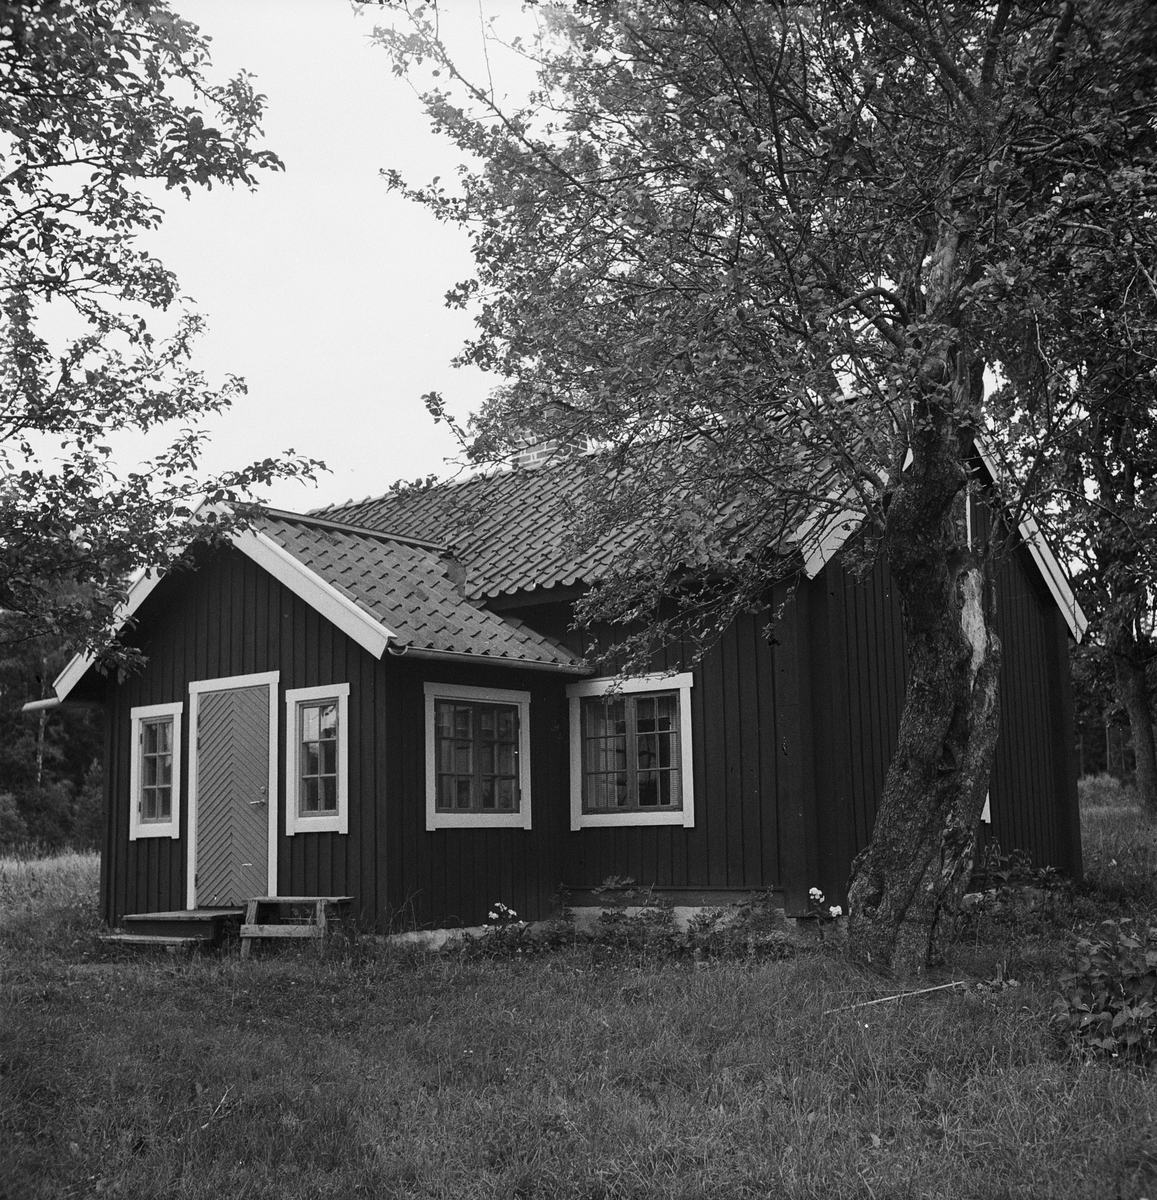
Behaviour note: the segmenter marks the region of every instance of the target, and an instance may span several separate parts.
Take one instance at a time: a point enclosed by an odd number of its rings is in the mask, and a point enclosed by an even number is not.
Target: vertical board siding
[[[481,922],[496,899],[533,918],[547,913],[563,877],[559,849],[569,825],[565,740],[566,724],[565,677],[500,668],[447,668],[388,657],[379,663],[240,553],[230,550],[198,555],[198,569],[166,579],[140,610],[134,639],[149,659],[145,668],[121,684],[106,685],[108,731],[107,826],[102,888],[103,916],[113,924],[124,914],[185,907],[188,828],[188,683],[276,669],[280,672],[278,710],[277,887],[280,894],[353,894],[362,923],[382,929]],[[533,830],[425,830],[424,715],[422,684],[427,679],[531,690]],[[349,682],[349,833],[284,833],[286,736],[283,699],[286,689]],[[178,700],[185,704],[181,788],[181,837],[128,840],[131,708]]]
[[[569,820],[563,826],[563,881],[569,887],[586,889],[603,885],[609,878],[631,879],[644,886],[748,891],[781,887],[779,790],[783,784],[777,696],[787,694],[776,681],[794,652],[779,633],[780,645],[772,647],[765,635],[767,617],[745,614],[740,617],[692,669],[691,709],[696,823],[692,830],[677,826],[629,826],[569,831]],[[656,655],[652,670],[680,670],[690,657],[684,647],[676,646]],[[591,638],[599,648],[616,640],[609,629],[596,628]],[[559,637],[566,625],[538,622],[536,626]],[[572,630],[566,639],[575,651],[583,648]]]
[[[832,563],[824,571],[830,592],[829,655],[841,659],[838,677],[846,688],[842,702],[836,692],[832,701],[832,722],[842,721],[847,737],[842,753],[831,766],[836,774],[831,784],[844,799],[852,826],[850,838],[841,840],[830,883],[843,898],[852,859],[869,842],[887,770],[897,742],[908,668],[903,638],[900,602],[886,563],[881,558],[866,579],[859,579]]]
[[[277,886],[281,894],[331,892],[357,894],[366,923],[380,924],[383,910],[375,881],[367,899],[363,894],[362,860],[377,863],[380,853],[375,811],[380,798],[366,783],[362,759],[386,760],[385,729],[374,724],[380,665],[317,616],[304,603],[237,551],[197,552],[197,570],[177,572],[161,584],[140,610],[133,640],[148,658],[146,667],[120,684],[106,685],[109,743],[107,860],[102,887],[103,916],[112,923],[125,914],[185,907],[190,796],[188,790],[189,739],[195,735],[188,718],[189,682],[276,670],[280,672],[278,704],[271,716],[278,728]],[[349,835],[307,833],[285,836],[285,762],[284,693],[287,688],[350,682],[350,722],[360,735],[351,736],[349,758],[351,815]],[[130,745],[130,710],[137,706],[175,701],[185,704],[182,734],[180,837],[128,840]],[[314,644],[312,656],[306,648],[310,637]]]
[[[1060,616],[1026,550],[1019,548],[1003,563],[998,579],[997,630],[1003,644],[1001,730],[990,788],[992,825],[987,835],[1005,852],[1020,851],[1029,854],[1036,866],[1052,865],[1080,874],[1079,840],[1074,848],[1072,832],[1076,811],[1075,768],[1071,760],[1071,712],[1066,718],[1065,698],[1070,692],[1067,637],[1057,637],[1057,622]]]
[[[826,623],[813,626],[813,670],[829,682],[829,696],[816,704],[817,760],[824,764],[816,781],[824,797],[818,831],[825,865],[820,886],[843,901],[854,856],[869,843],[888,767],[896,745],[908,671],[903,639],[902,610],[885,561],[878,561],[867,578],[860,581],[832,562],[819,577],[826,585],[819,601],[827,603]],[[1001,718],[991,780],[992,828],[982,828],[982,844],[996,840],[1004,852],[1024,851],[1035,863],[1080,872],[1074,764],[1070,747],[1071,715],[1065,716],[1064,701],[1069,678],[1067,636],[1058,636],[1059,614],[1025,548],[1019,547],[1004,560],[997,579],[997,632],[1002,641]],[[843,811],[844,828],[835,828],[835,810]]]
[[[121,684],[106,684],[109,825],[101,870],[104,917],[184,906],[187,857],[189,722],[183,722],[181,837],[128,840],[130,708],[187,699],[189,681],[279,670],[277,887],[283,893],[352,893],[362,922],[382,930],[481,922],[499,899],[530,919],[547,914],[559,885],[590,889],[614,876],[664,888],[782,889],[792,909],[806,907],[807,888],[818,885],[841,903],[853,856],[867,844],[896,740],[907,672],[899,602],[883,562],[861,580],[830,563],[816,580],[776,592],[771,608],[784,611],[772,643],[765,637],[766,615],[743,614],[693,669],[692,708],[696,825],[569,830],[567,676],[505,668],[370,656],[244,556],[230,550],[199,553],[197,570],[173,575],[142,605],[133,638],[148,657],[147,667]],[[1002,719],[992,783],[993,834],[1005,850],[1026,849],[1037,863],[1080,868],[1067,718],[1058,706],[1068,686],[1067,645],[1054,606],[1022,548],[1007,561],[998,580],[998,628],[1005,646]],[[426,680],[528,690],[531,700],[533,828],[425,830],[424,684]],[[349,832],[284,835],[285,688],[349,682]],[[523,619],[581,651],[612,640],[607,630],[578,634],[564,605],[520,610]],[[679,669],[686,646],[656,654],[654,670]]]
[[[379,809],[389,864],[384,913],[394,929],[483,924],[495,902],[501,901],[529,920],[547,915],[563,878],[560,848],[569,823],[568,771],[565,751],[566,721],[565,677],[512,669],[450,665],[395,658],[388,662],[388,715],[383,725],[395,750],[387,762],[384,787],[390,802]],[[530,691],[532,829],[426,829],[425,716],[423,684],[428,681]]]

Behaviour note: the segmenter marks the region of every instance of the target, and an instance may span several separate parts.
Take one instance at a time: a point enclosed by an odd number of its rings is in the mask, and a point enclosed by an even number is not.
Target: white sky
[[[316,489],[293,483],[276,485],[264,497],[274,505],[300,510],[385,491],[394,480],[448,471],[444,460],[456,451],[450,434],[431,420],[419,398],[428,390],[440,391],[462,417],[479,404],[495,381],[477,371],[453,370],[449,361],[472,331],[470,316],[444,308],[444,293],[472,270],[464,235],[440,225],[422,209],[387,190],[378,170],[397,166],[411,183],[452,176],[458,152],[431,132],[410,84],[393,76],[386,52],[369,44],[370,31],[385,18],[380,9],[355,14],[347,0],[170,0],[173,9],[212,36],[213,77],[223,79],[245,68],[267,96],[264,144],[284,159],[285,173],[263,173],[257,192],[220,190],[165,197],[166,219],[160,231],[141,239],[175,274],[210,326],[196,348],[196,364],[217,382],[229,371],[246,378],[250,393],[208,426],[214,435],[202,465],[211,471],[274,455],[289,447],[326,462],[332,473],[321,475]],[[443,21],[465,57],[481,65],[480,0],[451,1]],[[535,28],[517,0],[481,0],[482,13],[510,36]],[[524,91],[531,75],[504,74]]]

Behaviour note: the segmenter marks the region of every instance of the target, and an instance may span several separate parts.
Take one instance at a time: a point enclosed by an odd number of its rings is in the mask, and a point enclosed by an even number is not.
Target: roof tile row
[[[433,549],[368,529],[343,528],[331,520],[320,523],[285,513],[267,514],[260,529],[302,564],[364,610],[394,635],[393,644],[402,647],[545,666],[575,668],[581,662],[559,643],[515,621],[507,620],[463,595],[454,581],[452,560]]]

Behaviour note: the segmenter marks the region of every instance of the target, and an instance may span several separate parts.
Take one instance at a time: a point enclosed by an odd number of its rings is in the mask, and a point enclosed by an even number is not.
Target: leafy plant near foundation
[[[1063,886],[1064,880],[1055,867],[1050,866],[1039,868],[1034,865],[1031,854],[1020,849],[1005,854],[999,842],[994,839],[987,847],[974,868],[971,883],[976,890],[995,887],[999,888],[1011,885],[1023,885],[1046,888]]]
[[[1053,1027],[1083,1049],[1113,1057],[1151,1061],[1157,1054],[1157,926],[1135,932],[1127,922],[1105,922],[1100,939],[1081,939],[1077,944],[1073,967],[1061,977],[1062,994],[1054,1004]]]
[[[655,896],[651,888],[636,887],[633,880],[613,879],[595,891],[614,905],[605,909],[591,932],[577,930],[571,913],[563,908],[548,921],[531,924],[518,919],[517,913],[503,905],[493,905],[484,933],[456,944],[455,951],[463,957],[504,958],[528,957],[584,946],[597,958],[627,957],[656,964],[691,960],[750,961],[786,958],[795,952],[782,911],[766,892],[745,903],[700,910],[683,929],[678,927],[671,902]]]

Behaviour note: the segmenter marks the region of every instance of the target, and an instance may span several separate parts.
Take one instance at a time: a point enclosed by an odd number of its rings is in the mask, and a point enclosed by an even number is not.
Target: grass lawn
[[[1049,1032],[1047,1019],[1073,930],[1093,928],[1100,917],[1154,912],[1157,829],[1124,801],[1085,813],[1090,886],[1036,906],[998,905],[964,925],[942,979],[969,979],[969,988],[848,1011],[829,1011],[897,989],[848,965],[830,945],[773,963],[669,961],[641,948],[578,947],[525,960],[408,952],[372,944],[315,954],[282,949],[242,963],[235,956],[129,958],[97,942],[95,858],[0,864],[0,1197],[381,1197],[512,1198],[951,1197],[1157,1197],[1157,1075],[1150,1069],[1076,1057]]]

